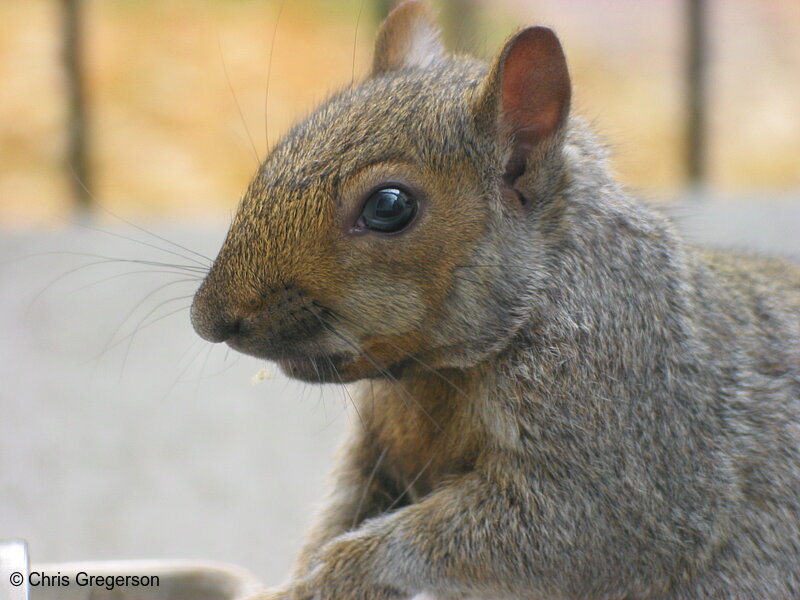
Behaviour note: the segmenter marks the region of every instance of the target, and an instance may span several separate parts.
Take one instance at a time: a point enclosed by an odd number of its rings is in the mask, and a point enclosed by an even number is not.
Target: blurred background
[[[340,388],[305,386],[285,380],[266,365],[196,340],[187,320],[191,294],[223,238],[231,214],[257,162],[289,127],[330,93],[368,72],[375,29],[391,3],[381,0],[0,0],[0,333],[0,537],[28,538],[34,561],[176,557],[217,559],[246,566],[272,585],[283,577],[322,485],[329,454],[348,419],[348,392]],[[574,105],[610,142],[618,176],[643,198],[666,206],[692,240],[800,255],[800,3],[795,0],[432,0],[451,48],[489,58],[519,25],[542,24],[556,29],[567,54],[575,87]],[[272,377],[253,386],[251,376],[266,367]]]
[[[28,0],[0,2],[0,220],[6,226],[51,225],[71,214],[81,194],[73,170],[102,204],[131,217],[215,221],[226,218],[254,168],[253,154],[263,156],[271,143],[327,94],[367,72],[375,28],[390,0]],[[800,4],[795,0],[721,0],[705,2],[705,9],[692,14],[689,0],[492,0],[435,1],[451,47],[489,57],[520,24],[551,25],[561,37],[569,58],[578,110],[593,121],[613,146],[620,178],[652,197],[675,198],[688,184],[701,180],[711,191],[729,195],[800,188]],[[693,48],[700,50],[699,85],[693,87],[690,69]],[[702,123],[691,122],[693,99],[699,88]],[[697,14],[705,14],[701,43],[693,45],[692,26],[702,23]],[[692,164],[690,145],[701,146],[701,174]]]

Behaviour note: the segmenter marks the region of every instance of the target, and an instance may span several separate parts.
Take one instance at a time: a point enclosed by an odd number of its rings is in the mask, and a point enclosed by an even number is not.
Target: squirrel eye
[[[417,211],[417,203],[415,199],[405,192],[397,188],[388,187],[377,190],[370,195],[365,204],[361,214],[361,220],[367,229],[385,233],[392,233],[400,231],[412,221]]]

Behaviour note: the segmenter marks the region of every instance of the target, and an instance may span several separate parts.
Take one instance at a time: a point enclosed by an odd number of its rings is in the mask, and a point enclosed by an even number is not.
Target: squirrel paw
[[[321,551],[314,562],[309,573],[300,579],[291,582],[282,595],[267,598],[276,600],[408,600],[416,594],[400,591],[387,583],[378,581],[377,576],[388,565],[376,565],[377,553],[377,540],[367,536],[346,535],[330,541]]]
[[[290,592],[284,588],[274,588],[258,592],[256,595],[250,596],[245,600],[289,600],[291,597]]]

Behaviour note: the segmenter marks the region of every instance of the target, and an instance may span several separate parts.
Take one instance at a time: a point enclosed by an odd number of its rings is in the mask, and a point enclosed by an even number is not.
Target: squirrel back
[[[356,402],[359,417],[339,456],[329,496],[282,597],[389,598],[429,591],[526,598],[768,598],[800,597],[800,267],[786,261],[699,249],[683,242],[665,217],[630,197],[608,172],[607,152],[584,121],[570,114],[571,86],[562,47],[550,29],[525,28],[509,40],[490,65],[445,54],[428,11],[415,1],[397,7],[379,32],[372,72],[366,80],[333,96],[287,135],[265,160],[246,192],[218,257],[193,301],[192,320],[200,336],[276,362],[287,375],[315,383],[367,380]]]

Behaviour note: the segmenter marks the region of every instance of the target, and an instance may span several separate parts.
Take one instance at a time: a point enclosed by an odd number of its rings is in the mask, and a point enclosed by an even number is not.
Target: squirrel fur
[[[800,599],[800,267],[784,260],[699,249],[682,241],[666,218],[635,200],[609,175],[607,152],[584,121],[569,113],[571,87],[562,48],[550,29],[525,28],[510,39],[491,64],[446,54],[426,5],[412,0],[394,9],[379,31],[372,71],[365,80],[334,95],[288,134],[267,157],[245,193],[222,249],[193,301],[192,320],[200,336],[276,362],[288,375],[308,381],[345,383],[364,379],[353,398],[358,414],[336,457],[327,495],[287,584],[262,596],[274,600],[390,600],[425,594],[438,598],[531,599]],[[354,228],[369,193],[387,182],[402,187],[419,202],[409,227],[390,235]]]

